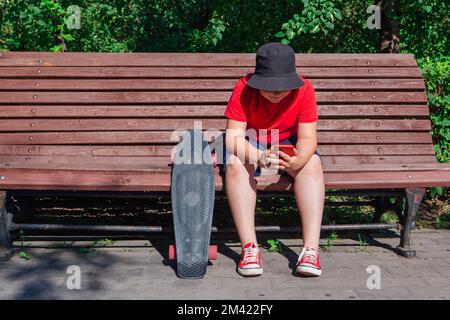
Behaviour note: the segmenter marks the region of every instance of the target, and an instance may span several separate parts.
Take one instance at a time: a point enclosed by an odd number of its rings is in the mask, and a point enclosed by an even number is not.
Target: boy
[[[256,185],[253,176],[258,168],[268,168],[283,170],[294,178],[294,188],[296,200],[301,215],[304,245],[295,270],[300,274],[311,276],[320,276],[321,270],[318,250],[325,193],[322,164],[317,150],[317,124],[318,116],[314,89],[307,79],[297,76],[295,62],[295,52],[291,47],[280,43],[273,42],[264,45],[257,50],[255,73],[249,73],[238,81],[226,108],[225,115],[228,119],[227,124],[226,139],[225,180],[226,192],[234,221],[242,246],[242,252],[237,271],[244,276],[257,276],[263,273],[261,254],[257,244],[254,217],[256,202]],[[295,157],[273,148],[274,144],[291,144],[295,146]],[[246,135],[248,128],[256,132],[254,138],[247,142]]]

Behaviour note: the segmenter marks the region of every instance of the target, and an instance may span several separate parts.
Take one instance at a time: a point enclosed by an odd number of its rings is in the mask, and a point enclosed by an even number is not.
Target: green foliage
[[[441,187],[433,187],[429,189],[430,197],[433,198],[437,196],[443,196],[444,194],[444,189]]]
[[[326,36],[330,31],[334,30],[335,22],[342,20],[342,15],[340,10],[334,7],[334,1],[320,0],[302,0],[304,8],[300,15],[296,13],[293,17],[281,26],[282,30],[275,35],[275,37],[282,38],[281,42],[288,45],[292,39],[297,35],[301,35],[303,33],[309,33],[313,34],[321,32]]]
[[[63,48],[59,39],[64,39],[71,42],[72,38],[65,31],[65,11],[57,1],[50,0],[32,1],[18,0],[16,1],[4,1],[0,3],[1,14],[0,19],[1,25],[0,50],[22,50],[39,51],[43,50],[50,51],[61,51]]]
[[[367,29],[366,24],[368,16],[367,8],[374,4],[374,0],[282,0],[278,1],[260,0],[242,0],[237,2],[226,0],[111,0],[107,1],[93,0],[0,0],[0,50],[42,51],[119,52],[144,51],[171,52],[254,52],[262,44],[272,41],[281,41],[290,45],[298,52],[370,53],[379,51],[379,31]],[[450,162],[449,44],[450,34],[449,22],[450,2],[442,0],[397,0],[399,8],[400,38],[400,48],[402,53],[413,53],[418,60],[425,78],[433,126],[432,131],[437,158],[441,162]],[[67,9],[74,4],[81,9],[81,29],[70,29],[67,24],[71,16]],[[432,194],[440,196],[442,189],[430,189]]]
[[[437,159],[441,162],[450,162],[450,57],[446,56],[433,58],[427,57],[418,61],[423,71],[430,110],[430,117],[432,121],[432,132]]]
[[[436,226],[439,228],[449,228],[450,226],[450,211],[440,216],[435,219]]]
[[[122,52],[139,51],[141,44],[145,39],[144,21],[147,21],[147,16],[141,14],[145,9],[142,1],[110,1],[106,4],[99,1],[68,1],[66,6],[75,4],[81,8],[81,28],[72,30],[72,34],[75,40],[69,48],[70,51],[107,52]]]
[[[21,228],[19,231],[20,246],[22,250],[23,250],[25,238],[25,233]],[[25,251],[20,251],[19,256],[22,259],[26,261],[30,260],[31,258],[31,256]]]
[[[115,242],[108,238],[103,238],[105,239],[100,239],[92,242],[91,246],[80,248],[79,251],[80,253],[85,254],[92,253],[96,251],[95,247],[101,247],[110,246],[114,244],[114,243]]]
[[[202,30],[198,29],[193,29],[189,35],[188,33],[188,40],[190,44],[190,48],[193,52],[203,48],[212,48],[216,46],[218,42],[222,39],[223,33],[226,29],[227,23],[223,20],[223,16],[219,16],[216,12],[213,12],[212,17],[209,22],[206,28]]]
[[[395,213],[391,212],[385,212],[381,217],[380,222],[382,223],[386,223],[390,224],[397,223],[398,221],[398,217]]]
[[[19,257],[24,260],[27,261],[31,259],[31,257],[27,252],[23,251],[22,250],[19,254]]]
[[[283,24],[282,29],[286,24],[295,26],[293,31],[297,31],[292,39],[288,39],[292,47],[299,52],[333,52],[340,53],[377,52],[378,38],[378,32],[375,30],[370,30],[366,29],[366,20],[368,16],[366,13],[368,6],[373,5],[373,1],[363,0],[347,1],[343,0],[333,1],[323,1],[306,1],[303,6],[297,9],[294,18]],[[285,31],[283,30],[274,35],[279,39]],[[318,23],[320,28],[316,28],[317,24],[312,25],[312,22]],[[298,21],[294,21],[296,17]]]
[[[363,250],[367,249],[368,243],[364,235],[362,235],[358,233],[357,235],[358,239],[358,246],[359,246],[361,250]]]
[[[408,53],[414,53],[417,58],[430,57],[437,57],[449,54],[449,45],[450,33],[449,22],[450,2],[442,0],[397,0],[399,4],[400,10],[399,23],[400,21],[400,44],[401,52]]]
[[[321,247],[323,251],[327,251],[331,249],[334,245],[336,240],[338,239],[338,235],[334,232],[332,232],[325,240],[325,245],[324,243]]]
[[[80,248],[79,251],[82,254],[86,254],[91,253],[95,251],[95,249],[91,248]]]
[[[103,238],[105,239],[101,239],[93,242],[92,246],[110,246],[114,244],[114,240],[113,242],[112,240],[108,238]]]
[[[270,252],[274,252],[283,253],[283,248],[281,242],[277,239],[270,239],[266,241],[269,246],[268,251]]]

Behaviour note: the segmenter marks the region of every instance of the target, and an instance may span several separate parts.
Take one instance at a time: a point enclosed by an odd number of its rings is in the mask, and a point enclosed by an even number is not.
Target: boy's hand
[[[277,150],[276,152],[279,157],[280,157],[279,164],[279,169],[287,171],[295,171],[301,169],[301,167],[298,161],[298,157],[296,156],[290,156],[287,154],[281,151]],[[297,151],[294,147],[294,152],[296,153]]]
[[[273,168],[278,169],[280,161],[276,154],[272,148],[271,148],[267,150],[263,152],[262,152],[258,160],[258,166],[265,168]]]

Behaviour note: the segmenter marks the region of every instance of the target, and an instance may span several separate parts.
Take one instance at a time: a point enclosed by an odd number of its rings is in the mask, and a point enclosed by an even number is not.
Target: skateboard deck
[[[175,238],[178,276],[182,278],[203,278],[207,269],[215,191],[215,177],[212,158],[208,142],[203,140],[202,132],[191,130],[184,135],[182,140],[177,146],[172,171],[171,192]]]

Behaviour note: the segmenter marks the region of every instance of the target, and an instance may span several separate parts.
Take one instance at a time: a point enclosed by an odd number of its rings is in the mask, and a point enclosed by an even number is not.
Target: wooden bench
[[[254,53],[76,53],[2,52],[0,58],[0,189],[0,254],[5,259],[12,254],[10,232],[14,229],[27,227],[13,224],[7,210],[9,196],[23,192],[51,195],[64,191],[74,191],[82,195],[91,192],[110,191],[114,194],[141,192],[143,196],[170,191],[170,151],[176,142],[171,137],[173,129],[193,128],[194,121],[202,120],[203,129],[225,129],[224,109],[237,79],[254,70],[255,57]],[[410,248],[410,232],[414,217],[427,187],[450,186],[450,164],[437,163],[430,132],[431,126],[422,75],[412,55],[350,54],[297,54],[298,72],[311,80],[317,91],[319,117],[318,130],[319,150],[324,166],[327,193],[334,191],[354,195],[371,195],[376,198],[374,224],[379,226],[381,215],[387,210],[395,210],[400,220],[401,237],[398,252],[405,256],[413,256],[415,251]],[[292,181],[287,175],[258,176],[257,187],[264,193],[286,194],[292,187]],[[222,191],[222,178],[217,170],[217,191]],[[391,205],[387,196],[397,196],[397,202]],[[405,198],[406,208],[401,208]]]

